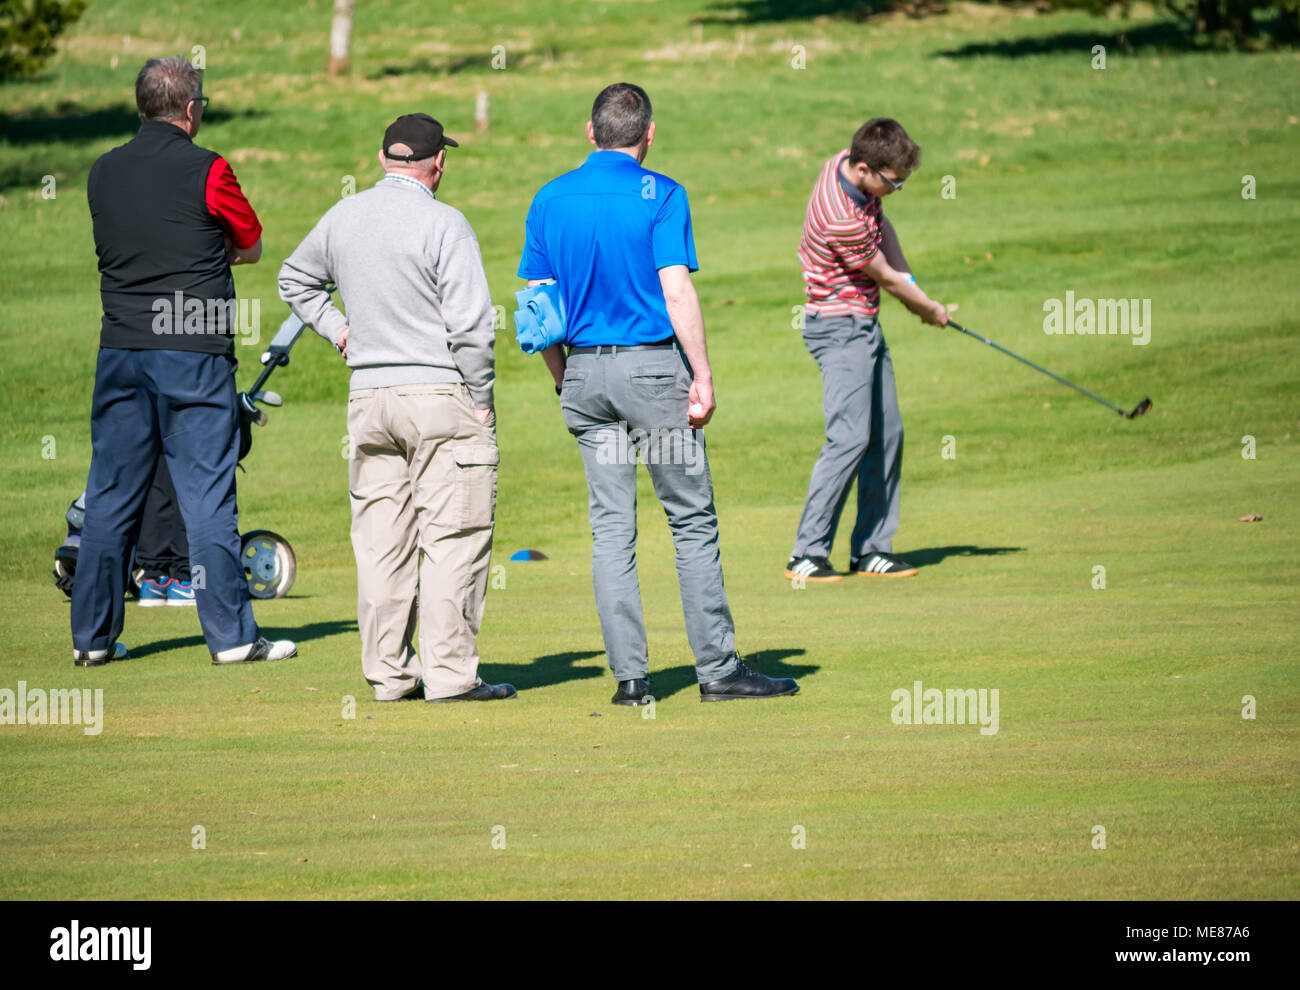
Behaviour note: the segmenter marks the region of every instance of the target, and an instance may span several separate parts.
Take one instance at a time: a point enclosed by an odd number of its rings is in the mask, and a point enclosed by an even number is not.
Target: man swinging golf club
[[[899,523],[899,489],[903,436],[890,355],[877,318],[882,287],[928,324],[943,326],[949,321],[946,309],[917,288],[892,227],[882,213],[882,199],[899,190],[920,161],[920,149],[896,120],[876,117],[860,127],[850,146],[830,157],[814,185],[798,250],[807,294],[803,320],[803,341],[822,371],[826,441],[813,468],[807,499],[784,577],[797,582],[838,582],[844,578],[828,562],[840,516],[855,478],[858,486],[856,521],[851,543],[849,573],[864,576],[898,577],[916,575],[916,569],[892,553],[892,540]]]

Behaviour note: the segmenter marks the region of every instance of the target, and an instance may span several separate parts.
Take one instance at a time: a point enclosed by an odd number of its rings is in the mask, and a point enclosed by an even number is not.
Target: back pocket
[[[658,398],[668,394],[675,388],[677,381],[678,369],[667,367],[662,368],[643,368],[631,373],[629,380],[635,391],[652,398]]]
[[[494,444],[476,441],[456,444],[452,449],[452,454],[457,467],[457,490],[456,503],[459,509],[459,524],[462,529],[470,530],[490,527],[493,521],[497,491],[497,478],[499,462],[499,448]]]
[[[566,367],[562,380],[561,395],[568,395],[573,396],[579,394],[585,385],[588,377],[588,372],[584,370],[576,370],[570,367]]]

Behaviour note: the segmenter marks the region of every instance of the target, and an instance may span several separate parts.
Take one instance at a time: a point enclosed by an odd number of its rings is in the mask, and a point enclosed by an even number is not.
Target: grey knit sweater
[[[449,382],[467,384],[475,407],[492,406],[494,379],[494,314],[478,244],[469,223],[459,211],[441,202],[415,180],[390,174],[370,189],[345,198],[331,208],[284,263],[278,277],[279,295],[305,323],[336,346],[345,326],[352,389]],[[324,286],[334,281],[347,315],[334,305]]]

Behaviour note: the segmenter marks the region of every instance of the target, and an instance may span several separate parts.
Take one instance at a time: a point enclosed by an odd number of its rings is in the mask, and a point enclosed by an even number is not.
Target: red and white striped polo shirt
[[[841,187],[839,165],[850,153],[847,148],[831,157],[818,178],[809,201],[798,252],[805,282],[807,299],[804,311],[824,316],[837,316],[853,314],[876,315],[879,303],[879,288],[860,267],[880,249],[881,202],[877,197],[863,194],[866,204],[862,206]]]

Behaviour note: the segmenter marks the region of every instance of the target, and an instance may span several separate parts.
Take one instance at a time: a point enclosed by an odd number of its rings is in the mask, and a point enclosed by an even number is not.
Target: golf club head
[[[245,391],[238,394],[238,401],[244,418],[259,426],[264,426],[267,421],[267,416],[264,410],[255,404],[254,400],[259,398],[262,394],[260,392],[251,397]]]
[[[267,405],[275,407],[279,407],[283,405],[283,398],[276,392],[267,390],[255,393],[252,397],[252,401],[265,403]]]
[[[1152,400],[1148,397],[1137,404],[1133,410],[1125,415],[1126,418],[1133,419],[1140,417],[1152,408]]]

